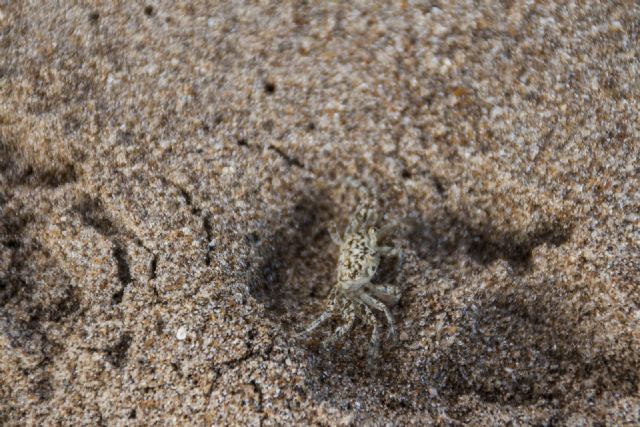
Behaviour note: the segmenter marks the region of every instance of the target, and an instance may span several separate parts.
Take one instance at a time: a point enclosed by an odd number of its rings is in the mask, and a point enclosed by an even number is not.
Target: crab
[[[338,233],[334,223],[330,224],[329,233],[333,242],[339,246],[339,257],[337,269],[337,281],[329,294],[327,307],[301,334],[306,335],[312,332],[324,322],[336,314],[340,315],[344,321],[323,343],[325,347],[334,344],[348,334],[353,328],[357,319],[361,319],[366,325],[372,327],[368,350],[368,360],[370,364],[377,358],[381,339],[381,325],[374,313],[376,311],[384,313],[388,328],[386,337],[396,339],[396,331],[394,319],[389,307],[396,304],[401,296],[401,289],[391,284],[375,284],[371,282],[378,269],[382,256],[395,256],[397,260],[394,275],[400,272],[403,262],[403,254],[401,250],[388,246],[379,246],[378,242],[392,234],[398,223],[392,222],[377,230],[374,226],[377,221],[376,212],[369,203],[363,203],[358,206],[342,236]]]

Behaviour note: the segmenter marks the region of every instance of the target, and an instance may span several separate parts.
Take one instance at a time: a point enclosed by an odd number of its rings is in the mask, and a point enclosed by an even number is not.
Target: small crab
[[[378,246],[378,242],[391,234],[399,223],[393,222],[378,230],[373,226],[377,219],[375,210],[365,202],[358,207],[342,237],[337,233],[335,225],[331,224],[329,232],[334,243],[340,248],[337,272],[337,282],[329,294],[329,299],[326,310],[301,333],[309,334],[337,312],[346,322],[337,328],[334,333],[323,342],[324,345],[334,344],[353,329],[356,319],[360,318],[367,325],[373,327],[368,350],[369,364],[377,357],[380,341],[380,324],[373,311],[383,312],[388,324],[388,337],[396,338],[394,318],[388,306],[397,303],[401,296],[401,288],[388,284],[375,284],[371,282],[379,267],[381,256],[388,255],[397,257],[394,276],[401,270],[403,262],[403,251],[387,246]]]

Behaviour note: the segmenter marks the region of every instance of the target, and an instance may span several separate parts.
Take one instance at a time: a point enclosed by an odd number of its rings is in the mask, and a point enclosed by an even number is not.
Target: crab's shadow
[[[419,396],[426,400],[431,399],[430,390],[438,390],[441,398],[454,402],[460,396],[472,393],[488,403],[527,404],[542,401],[556,404],[575,397],[566,393],[567,387],[593,397],[609,392],[631,395],[640,383],[640,358],[632,351],[612,351],[606,346],[593,344],[593,335],[599,325],[584,315],[583,306],[558,295],[577,295],[572,287],[567,288],[560,275],[536,270],[532,252],[539,246],[560,247],[570,240],[573,226],[554,218],[549,218],[526,230],[505,230],[492,224],[472,225],[460,217],[445,211],[433,212],[431,217],[414,219],[407,240],[412,251],[431,268],[440,269],[444,273],[457,269],[460,262],[471,260],[477,272],[491,267],[494,262],[504,260],[511,275],[509,280],[497,283],[478,292],[463,310],[461,316],[453,316],[458,303],[446,294],[426,293],[447,320],[450,339],[440,341],[429,354],[423,354],[402,374],[415,380]],[[421,332],[419,318],[433,325],[438,319],[420,313],[414,303],[406,315],[416,317],[407,333],[409,337],[419,337]],[[585,290],[581,298],[590,301],[592,291]],[[416,340],[410,340],[407,346],[415,348]],[[411,357],[405,350],[398,358]]]
[[[316,312],[331,288],[334,279],[333,269],[336,257],[336,250],[331,241],[326,225],[333,215],[331,202],[324,192],[309,192],[294,195],[294,208],[283,211],[277,221],[281,225],[271,234],[258,238],[252,237],[254,267],[249,272],[249,288],[253,297],[264,306],[267,316],[281,325],[285,331],[293,333],[304,319],[309,319],[312,313]]]
[[[532,251],[537,247],[544,244],[555,246],[559,246],[567,242],[571,235],[572,229],[571,225],[565,224],[555,218],[550,218],[547,222],[542,222],[529,231],[511,230],[506,231],[489,223],[478,225],[472,224],[460,216],[444,210],[431,212],[430,216],[419,218],[411,218],[407,220],[408,228],[407,239],[412,250],[416,253],[417,257],[430,263],[439,262],[444,259],[449,258],[456,253],[462,253],[481,266],[486,266],[497,260],[502,259],[508,262],[515,273],[524,274],[531,270]]]
[[[566,395],[564,389],[567,385],[579,388],[589,380],[595,379],[597,394],[612,391],[628,394],[638,385],[638,357],[625,353],[607,353],[605,348],[588,349],[588,336],[576,319],[580,319],[579,307],[557,297],[552,275],[542,281],[534,279],[533,251],[539,245],[561,246],[571,238],[571,227],[552,218],[526,231],[507,231],[489,224],[482,226],[472,225],[447,212],[434,211],[430,217],[412,219],[404,237],[405,247],[426,269],[457,269],[458,263],[471,261],[479,272],[499,260],[506,261],[515,279],[511,283],[478,293],[465,309],[464,316],[449,316],[449,328],[456,333],[451,345],[436,344],[427,353],[419,348],[419,338],[424,324],[437,321],[415,307],[426,303],[412,300],[412,292],[406,293],[394,309],[398,323],[402,324],[403,317],[411,317],[411,326],[401,330],[410,338],[397,347],[383,345],[382,355],[373,369],[368,366],[366,352],[370,330],[361,325],[343,341],[330,349],[323,349],[319,344],[340,322],[339,318],[330,321],[308,340],[301,341],[294,338],[324,307],[327,295],[334,283],[337,252],[326,229],[328,221],[336,218],[331,201],[324,193],[299,193],[293,208],[282,212],[278,222],[282,224],[275,232],[254,242],[256,263],[250,273],[251,293],[264,307],[268,317],[280,324],[293,343],[307,349],[310,387],[319,399],[329,399],[339,391],[345,408],[366,389],[375,394],[390,408],[406,406],[427,408],[437,390],[437,398],[451,402],[471,392],[484,401],[511,404],[561,401]],[[454,305],[447,294],[431,296],[446,316]],[[382,386],[386,393],[377,393]]]

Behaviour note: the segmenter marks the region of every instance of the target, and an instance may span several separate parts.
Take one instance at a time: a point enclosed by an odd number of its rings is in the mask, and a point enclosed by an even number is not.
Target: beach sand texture
[[[283,2],[0,1],[0,425],[600,425],[640,425],[640,77],[640,9],[636,2],[513,1]],[[391,242],[406,252],[405,266],[393,283],[406,288],[394,312],[400,338],[395,346],[386,340],[376,370],[367,369],[366,354],[370,330],[361,325],[334,347],[323,349],[319,342],[341,323],[336,317],[305,341],[295,336],[322,311],[333,283],[338,253],[326,230],[330,220],[344,227],[359,200],[348,179],[377,188],[379,209],[385,221],[406,220]]]

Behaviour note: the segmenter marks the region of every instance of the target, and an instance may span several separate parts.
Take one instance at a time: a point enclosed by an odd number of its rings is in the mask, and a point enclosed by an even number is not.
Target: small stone
[[[185,326],[181,326],[177,331],[176,336],[177,339],[182,341],[183,340],[186,338],[187,334],[187,329]]]

